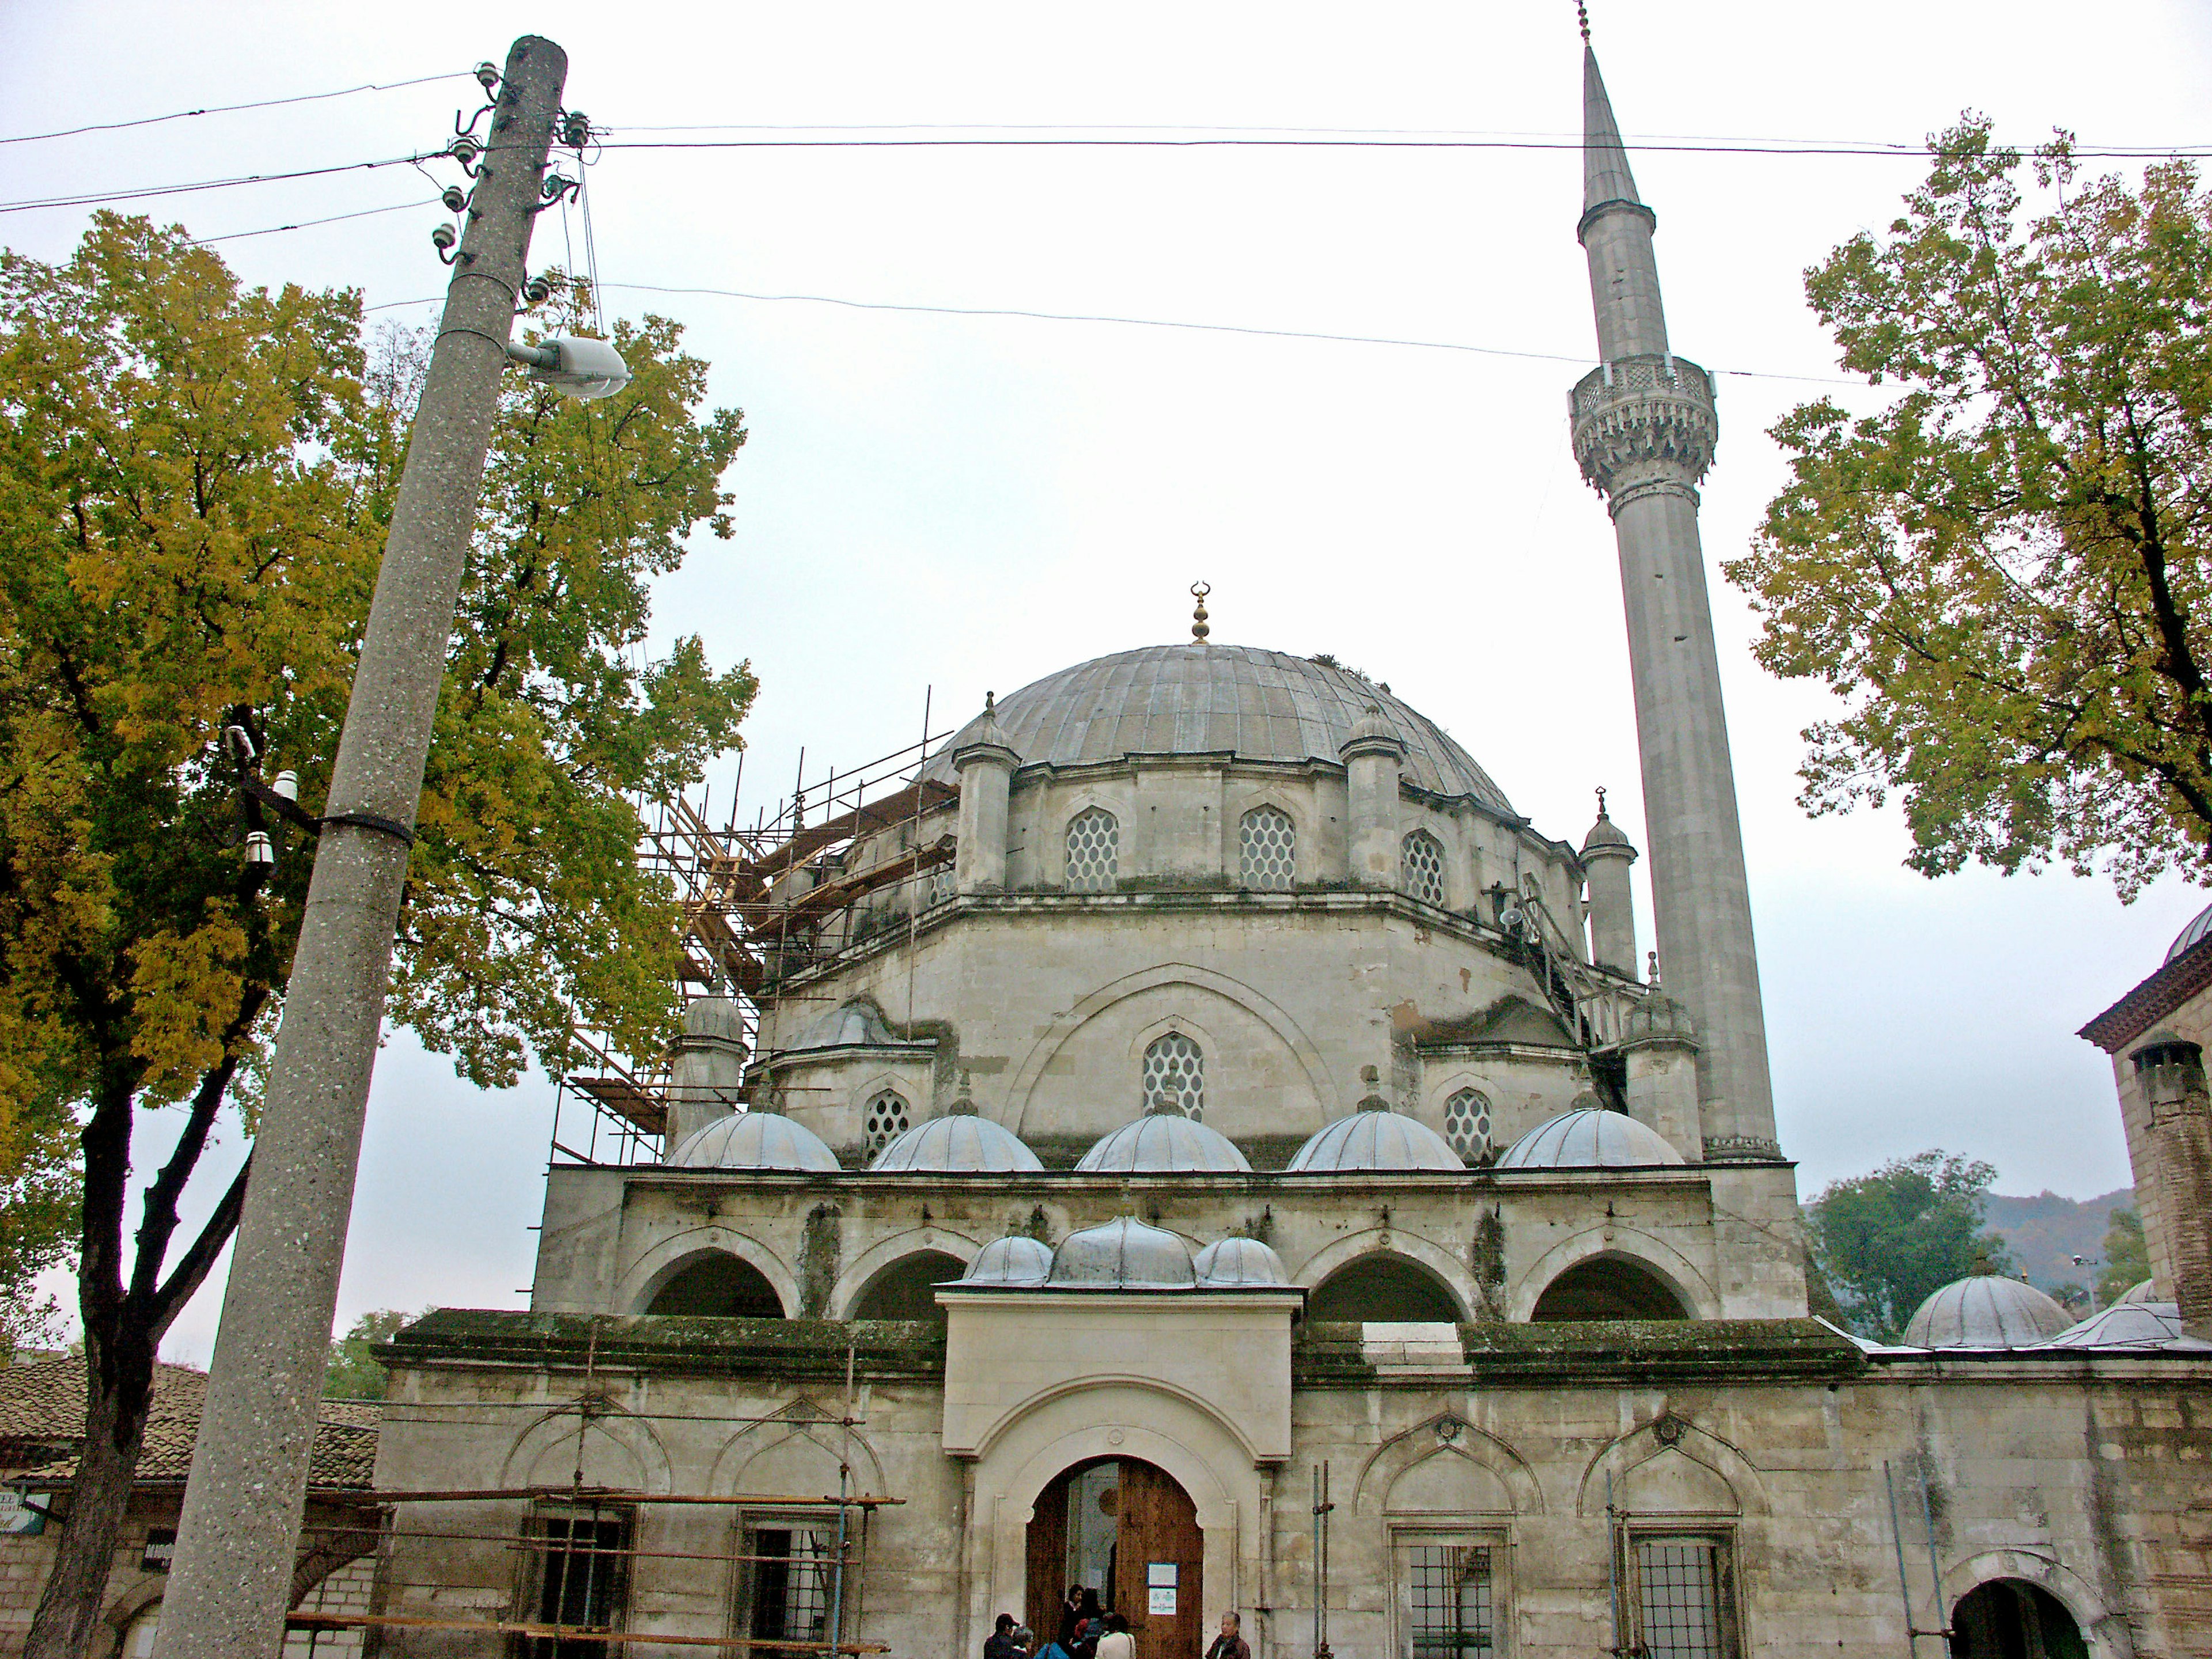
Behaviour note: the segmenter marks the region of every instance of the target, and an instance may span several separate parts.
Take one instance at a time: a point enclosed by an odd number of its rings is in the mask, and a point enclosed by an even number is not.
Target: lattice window
[[[1464,1158],[1472,1163],[1487,1152],[1492,1146],[1492,1105],[1487,1097],[1479,1091],[1471,1088],[1458,1090],[1447,1099],[1444,1110],[1444,1133],[1449,1144]]]
[[[956,869],[954,864],[947,863],[936,867],[927,878],[923,902],[926,906],[932,906],[954,896],[957,892]]]
[[[1142,1073],[1144,1111],[1173,1111],[1194,1121],[1203,1120],[1204,1087],[1202,1052],[1197,1042],[1180,1032],[1165,1035],[1150,1044],[1145,1053]]]
[[[1082,811],[1071,820],[1066,831],[1066,888],[1071,892],[1102,892],[1112,890],[1115,884],[1118,860],[1118,822],[1111,813],[1097,807]]]
[[[1468,1659],[1489,1653],[1493,1645],[1495,1618],[1491,1550],[1487,1546],[1419,1545],[1407,1550],[1407,1659]]]
[[[1413,898],[1441,908],[1445,902],[1443,848],[1437,839],[1425,831],[1417,830],[1407,836],[1401,844],[1401,870],[1405,890]]]
[[[628,1511],[592,1506],[547,1508],[525,1518],[524,1540],[529,1552],[521,1615],[524,1622],[585,1631],[612,1632],[621,1629],[626,1610],[631,1517]],[[569,1659],[569,1656],[601,1652],[606,1643],[553,1637],[523,1638],[516,1651],[528,1659]]]
[[[865,1115],[864,1132],[867,1152],[872,1156],[909,1127],[910,1121],[907,1103],[896,1091],[884,1091],[869,1101]]]
[[[836,1559],[835,1534],[832,1526],[778,1519],[747,1528],[744,1553],[752,1558],[740,1577],[744,1603],[739,1609],[739,1627],[750,1634],[754,1659],[817,1659],[830,1640],[828,1630]]]
[[[1244,814],[1240,823],[1240,883],[1244,888],[1260,890],[1288,890],[1293,886],[1296,869],[1296,836],[1293,823],[1286,813],[1273,806],[1261,806]]]
[[[1735,1652],[1727,1602],[1727,1559],[1725,1547],[1718,1538],[1687,1536],[1644,1536],[1634,1539],[1632,1554],[1641,1650],[1651,1659],[1733,1659]]]

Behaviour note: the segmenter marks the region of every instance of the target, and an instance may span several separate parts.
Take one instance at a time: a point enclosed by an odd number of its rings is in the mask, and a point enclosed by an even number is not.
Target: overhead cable
[[[61,138],[99,132],[126,130],[206,115],[234,112],[335,99],[364,92],[393,90],[467,76],[467,70],[456,70],[392,82],[368,83],[325,92],[186,110],[166,114],[121,121],[95,124],[50,132],[0,137],[0,144],[12,144]]]
[[[331,216],[258,229],[190,239],[192,246],[204,246],[303,229],[319,226],[427,207],[440,206],[438,198],[433,198],[392,204],[387,206]]]
[[[260,173],[167,185],[0,203],[0,213],[107,204],[112,203],[201,192],[244,185],[292,180],[417,163],[443,153],[431,152],[386,159],[270,173]]]
[[[1175,137],[968,137],[827,139],[771,137],[704,140],[601,140],[605,150],[1061,148],[1065,149],[1310,149],[1411,150],[1508,150],[1581,152],[1583,139],[1430,138],[1206,136]],[[1923,146],[1625,141],[1625,148],[1632,154],[1741,155],[1790,157],[1865,157],[1921,160],[1942,152]],[[2198,144],[2172,147],[2073,149],[2072,155],[2083,159],[2160,159],[2212,157],[2212,146]]]

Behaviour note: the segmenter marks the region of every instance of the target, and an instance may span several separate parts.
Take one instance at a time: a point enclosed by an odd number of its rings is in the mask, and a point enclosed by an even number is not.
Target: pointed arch
[[[1290,1280],[1312,1291],[1344,1267],[1366,1255],[1396,1255],[1418,1265],[1442,1284],[1460,1310],[1455,1322],[1463,1322],[1471,1316],[1467,1310],[1484,1306],[1480,1290],[1467,1264],[1450,1251],[1425,1238],[1395,1226],[1388,1230],[1373,1228],[1342,1237],[1297,1264],[1285,1263]]]
[[[929,1226],[907,1229],[880,1239],[845,1265],[827,1300],[825,1317],[841,1320],[851,1317],[850,1309],[881,1273],[908,1256],[933,1252],[952,1257],[965,1266],[972,1261],[984,1243],[934,1223]]]
[[[1352,1508],[1361,1515],[1380,1516],[1385,1512],[1389,1493],[1401,1478],[1439,1457],[1461,1459],[1487,1470],[1504,1487],[1514,1515],[1541,1515],[1547,1510],[1540,1482],[1534,1469],[1509,1443],[1447,1411],[1389,1437],[1370,1455],[1355,1479]]]
[[[741,1495],[759,1486],[748,1472],[765,1473],[769,1467],[787,1468],[794,1462],[810,1463],[829,1473],[823,1496],[835,1492],[836,1473],[841,1462],[848,1463],[855,1489],[862,1493],[882,1494],[889,1490],[879,1456],[860,1426],[848,1430],[838,1419],[838,1412],[801,1396],[773,1415],[732,1435],[716,1455],[708,1477],[707,1492],[717,1496]],[[796,1495],[814,1495],[801,1486]]]
[[[1629,1477],[1664,1458],[1683,1458],[1706,1479],[1717,1481],[1733,1502],[1733,1513],[1765,1516],[1771,1507],[1763,1477],[1740,1449],[1707,1429],[1662,1411],[1659,1415],[1607,1443],[1587,1463],[1577,1491],[1577,1513],[1585,1518],[1602,1516],[1606,1513],[1607,1474],[1618,1492]],[[1680,1432],[1671,1444],[1661,1436],[1662,1423],[1669,1433]]]
[[[671,1279],[698,1259],[716,1252],[736,1257],[759,1271],[775,1291],[787,1318],[802,1304],[797,1277],[774,1251],[753,1237],[720,1225],[709,1224],[688,1228],[659,1239],[631,1264],[620,1279],[611,1305],[630,1313],[642,1313]]]
[[[505,1487],[568,1485],[580,1462],[586,1483],[623,1490],[662,1492],[672,1492],[670,1455],[651,1423],[630,1415],[617,1405],[598,1406],[586,1423],[575,1410],[550,1409],[518,1433],[502,1465],[499,1484]]]
[[[1721,1316],[1720,1300],[1704,1273],[1677,1249],[1656,1237],[1617,1220],[1584,1229],[1559,1242],[1523,1270],[1511,1285],[1507,1300],[1507,1319],[1526,1323],[1544,1291],[1559,1275],[1586,1261],[1608,1255],[1622,1257],[1654,1273],[1674,1292],[1694,1319],[1714,1319]]]

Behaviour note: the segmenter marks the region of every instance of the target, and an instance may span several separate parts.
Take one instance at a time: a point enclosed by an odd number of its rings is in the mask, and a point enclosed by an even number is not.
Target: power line
[[[1040,148],[1051,149],[1308,149],[1475,151],[1511,150],[1581,152],[1585,145],[1581,138],[1537,139],[1239,137],[986,137],[830,139],[774,137],[708,140],[599,141],[603,150],[830,149]],[[1924,160],[1937,153],[1926,147],[1774,143],[1636,142],[1624,146],[1632,154],[1729,155]],[[2180,147],[2076,149],[2071,154],[2084,159],[2129,159],[2203,158],[2212,155],[2212,148],[2200,144]]]
[[[432,160],[441,151],[393,158],[264,174],[244,175],[170,185],[96,192],[71,196],[0,203],[0,214],[51,209],[100,205],[119,202],[195,193],[252,185],[327,176],[348,172],[368,171]]]
[[[161,115],[123,121],[97,124],[48,132],[0,137],[0,144],[12,144],[54,139],[99,132],[131,129],[205,115],[232,112],[330,100],[369,91],[394,90],[465,76],[467,71],[455,70],[393,82],[369,83],[317,94],[303,94],[223,106],[201,107]]]
[[[258,229],[201,238],[191,239],[191,245],[204,246],[297,230],[337,222],[379,216],[403,210],[441,205],[435,198],[397,204],[379,208],[331,216]]]

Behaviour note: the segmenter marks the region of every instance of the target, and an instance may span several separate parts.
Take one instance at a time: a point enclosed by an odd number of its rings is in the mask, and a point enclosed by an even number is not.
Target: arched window
[[[1437,838],[1425,831],[1416,830],[1405,836],[1401,844],[1401,870],[1405,891],[1413,898],[1437,908],[1444,907],[1443,851]]]
[[[907,1103],[896,1091],[886,1090],[877,1094],[869,1103],[865,1114],[864,1134],[866,1151],[871,1158],[909,1127],[910,1121]]]
[[[1162,1036],[1146,1047],[1142,1072],[1144,1111],[1173,1111],[1194,1121],[1202,1121],[1204,1106],[1203,1054],[1199,1045],[1188,1036],[1176,1031]]]
[[[781,1318],[787,1316],[780,1298],[767,1278],[751,1264],[723,1251],[707,1251],[685,1264],[658,1290],[646,1310],[648,1314],[705,1317]]]
[[[1466,1087],[1453,1093],[1444,1103],[1444,1134],[1450,1146],[1471,1164],[1486,1157],[1492,1149],[1492,1108],[1488,1097],[1479,1091]]]
[[[1342,1267],[1310,1292],[1307,1317],[1312,1321],[1328,1322],[1460,1322],[1464,1317],[1450,1291],[1426,1270],[1409,1259],[1384,1251],[1360,1256]]]
[[[1250,890],[1290,890],[1294,884],[1296,866],[1296,833],[1291,817],[1275,806],[1260,806],[1244,814],[1240,823],[1240,885]]]
[[[942,1251],[926,1250],[902,1258],[879,1272],[854,1298],[848,1317],[858,1320],[901,1320],[945,1323],[945,1310],[935,1301],[935,1286],[961,1279],[965,1266],[959,1259]]]
[[[1690,1316],[1677,1296],[1656,1274],[1638,1263],[1620,1256],[1597,1256],[1570,1268],[1549,1283],[1530,1314],[1531,1322],[1575,1322],[1601,1320],[1681,1320]]]
[[[1081,812],[1070,821],[1066,832],[1066,887],[1070,892],[1105,892],[1115,889],[1118,862],[1118,822],[1109,811],[1094,807]]]

